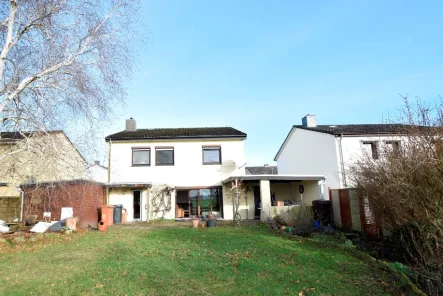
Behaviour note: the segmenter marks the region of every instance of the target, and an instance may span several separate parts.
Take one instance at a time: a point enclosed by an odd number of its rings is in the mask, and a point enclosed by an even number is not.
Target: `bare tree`
[[[135,23],[138,19],[137,0],[103,0],[99,1],[83,0],[2,0],[0,6],[0,131],[16,132],[26,138],[33,135],[29,131],[45,132],[56,129],[73,130],[92,133],[108,118],[115,103],[123,101],[125,94],[124,81],[131,74],[134,54]],[[21,149],[27,149],[25,144]]]
[[[241,202],[242,197],[246,199],[247,197],[247,193],[246,186],[242,181],[241,179],[236,179],[229,183],[225,184],[227,194],[228,198],[232,198],[233,210],[233,224],[236,225],[240,225],[241,220],[242,218],[239,212],[239,209]]]
[[[361,195],[367,198],[374,214],[382,222],[384,227],[389,228],[394,232],[394,237],[401,241],[409,262],[417,273],[419,282],[431,294],[443,293],[443,159],[443,102],[431,106],[418,101],[416,105],[411,105],[406,98],[402,116],[397,120],[401,141],[387,141],[379,147],[380,153],[378,159],[373,159],[369,154],[350,167],[350,177]]]

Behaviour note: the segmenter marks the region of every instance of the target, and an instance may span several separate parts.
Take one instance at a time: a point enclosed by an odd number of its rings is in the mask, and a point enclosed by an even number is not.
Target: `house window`
[[[172,147],[164,147],[160,148],[156,148],[156,165],[174,165],[174,148]]]
[[[203,164],[221,164],[221,147],[203,147]]]
[[[392,147],[392,151],[396,153],[400,152],[400,141],[385,141],[386,145],[388,145]]]
[[[135,166],[150,166],[150,149],[148,148],[133,148],[132,151],[132,165]]]
[[[377,142],[371,142],[365,141],[364,140],[363,145],[366,151],[369,151],[367,152],[372,154],[370,154],[374,160],[379,158],[378,147]]]

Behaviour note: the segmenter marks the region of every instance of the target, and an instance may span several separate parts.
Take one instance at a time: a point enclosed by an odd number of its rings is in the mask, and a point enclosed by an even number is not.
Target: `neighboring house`
[[[4,132],[0,132],[0,183],[4,186],[0,186],[0,220],[9,220],[22,219],[22,195],[19,186],[24,183],[58,182],[63,180],[82,179],[84,178],[86,163],[82,156],[63,131],[50,131],[48,132],[28,132],[24,133]]]
[[[232,220],[232,202],[221,182],[233,174],[243,176],[245,172],[244,140],[248,136],[239,130],[229,127],[177,128],[143,129],[136,129],[136,122],[132,118],[126,121],[126,130],[110,135],[105,138],[109,145],[109,163],[110,177],[108,187],[108,203],[112,205],[122,204],[128,213],[128,221],[146,220],[163,217],[168,219],[207,215],[212,204],[212,212],[218,217]],[[172,189],[170,198],[159,203],[156,197],[160,189],[167,187]]]
[[[363,124],[341,125],[317,125],[315,115],[307,115],[302,120],[302,125],[294,125],[287,136],[274,159],[277,163],[279,173],[284,174],[320,174],[325,176],[326,178],[322,191],[326,199],[328,199],[328,188],[345,188],[351,185],[347,167],[367,153],[374,158],[378,158],[378,156],[381,145],[391,145],[394,149],[398,149],[404,140],[405,130],[406,126],[397,124]]]
[[[95,161],[94,164],[88,166],[86,170],[86,178],[93,181],[103,183],[107,183],[108,181],[108,168],[100,164],[100,161]]]

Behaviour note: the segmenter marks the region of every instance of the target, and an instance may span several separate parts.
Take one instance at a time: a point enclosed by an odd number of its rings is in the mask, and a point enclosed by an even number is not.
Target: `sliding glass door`
[[[212,188],[210,189],[201,189],[189,190],[189,205],[191,216],[207,216],[212,213],[217,217],[222,217],[222,188]]]

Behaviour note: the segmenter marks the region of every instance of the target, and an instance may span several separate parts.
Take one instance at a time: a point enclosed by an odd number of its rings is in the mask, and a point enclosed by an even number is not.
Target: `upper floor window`
[[[392,147],[392,151],[396,153],[400,152],[400,141],[385,141],[386,145],[388,145]]]
[[[377,159],[379,158],[378,147],[377,142],[373,141],[364,141],[363,143],[363,147],[364,147],[366,151],[370,152],[373,159]]]
[[[132,151],[132,165],[135,166],[149,166],[150,164],[150,148],[133,148]]]
[[[163,147],[159,148],[156,148],[156,165],[174,165],[174,148],[172,147]]]
[[[221,164],[221,147],[203,147],[203,164]]]

